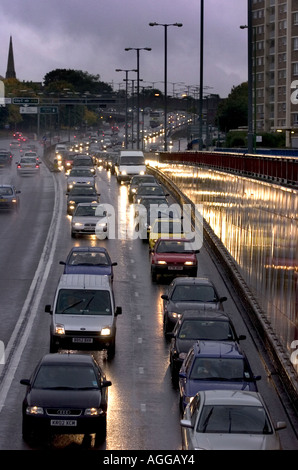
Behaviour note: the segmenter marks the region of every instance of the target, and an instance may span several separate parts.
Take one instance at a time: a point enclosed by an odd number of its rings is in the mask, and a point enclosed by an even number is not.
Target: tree
[[[219,127],[221,131],[227,132],[231,129],[236,129],[243,126],[247,126],[248,120],[248,83],[244,82],[238,86],[232,88],[231,92],[226,99],[222,100],[218,107],[217,116],[217,120]]]
[[[82,93],[88,92],[94,94],[111,93],[112,89],[111,86],[104,82],[100,81],[100,75],[92,75],[87,72],[79,71],[81,70],[63,69],[56,69],[52,71],[47,73],[44,78],[44,84],[46,92],[60,92],[64,90],[62,89],[68,88],[72,91],[78,93]]]

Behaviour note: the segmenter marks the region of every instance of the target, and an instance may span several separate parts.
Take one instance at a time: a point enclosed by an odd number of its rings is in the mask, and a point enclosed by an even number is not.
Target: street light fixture
[[[127,133],[128,118],[127,114],[128,108],[127,102],[128,92],[128,73],[131,72],[137,72],[137,70],[135,69],[115,69],[116,72],[125,72],[126,76],[126,82],[125,101],[125,147],[127,150],[128,146],[128,131]]]
[[[182,26],[184,25],[181,23],[166,24],[162,24],[155,22],[151,22],[150,21],[149,26],[163,26],[164,28],[164,49],[165,47],[164,58],[164,150],[167,151],[167,30],[169,26],[183,27]]]
[[[137,149],[139,149],[139,136],[140,132],[139,125],[139,117],[140,101],[139,84],[140,80],[139,73],[139,54],[140,50],[151,51],[151,48],[147,47],[139,48],[134,48],[128,47],[130,48],[125,48],[125,51],[136,50],[137,52]]]

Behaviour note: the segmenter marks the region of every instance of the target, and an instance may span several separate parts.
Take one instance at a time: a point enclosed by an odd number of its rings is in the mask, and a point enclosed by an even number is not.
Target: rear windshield
[[[123,156],[122,158],[121,156],[120,163],[122,165],[145,165],[145,161],[143,156],[135,156],[137,157],[129,156]]]

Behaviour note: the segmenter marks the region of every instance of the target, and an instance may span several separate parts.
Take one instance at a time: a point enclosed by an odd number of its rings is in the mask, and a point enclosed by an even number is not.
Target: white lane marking
[[[27,296],[20,315],[5,351],[6,361],[8,361],[8,367],[6,371],[4,366],[5,375],[0,390],[0,413],[4,405],[7,395],[14,377],[30,334],[32,330],[32,326],[36,316],[38,308],[48,277],[53,260],[57,242],[60,224],[62,219],[63,199],[59,196],[63,194],[63,189],[61,185],[61,179],[57,179],[61,190],[57,192],[57,183],[56,179],[52,174],[55,190],[55,202],[53,214],[49,230],[41,257]],[[32,303],[29,315],[23,333],[21,331],[27,310]]]

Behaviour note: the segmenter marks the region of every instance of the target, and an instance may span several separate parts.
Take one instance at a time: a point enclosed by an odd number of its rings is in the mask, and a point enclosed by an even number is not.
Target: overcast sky
[[[53,69],[61,68],[81,70],[99,76],[102,81],[112,84],[114,89],[124,88],[125,72],[115,72],[115,69],[135,69],[137,64],[137,52],[123,50],[128,47],[136,48],[151,47],[151,51],[140,51],[140,77],[143,81],[142,86],[155,86],[163,91],[164,71],[164,36],[165,28],[161,26],[150,27],[149,22],[155,22],[163,24],[182,23],[182,28],[171,26],[167,28],[168,95],[172,95],[173,89],[177,92],[188,86],[198,86],[200,82],[200,24],[201,0],[1,0],[0,5],[1,26],[0,31],[0,75],[5,77],[10,36],[12,35],[16,75],[19,80],[43,81],[44,76]],[[247,30],[241,30],[239,26],[247,23],[247,0],[204,0],[204,62],[203,83],[206,93],[217,93],[223,98],[227,97],[233,87],[247,80]],[[129,78],[136,78],[136,73],[130,71]],[[182,86],[177,82],[184,82]]]

